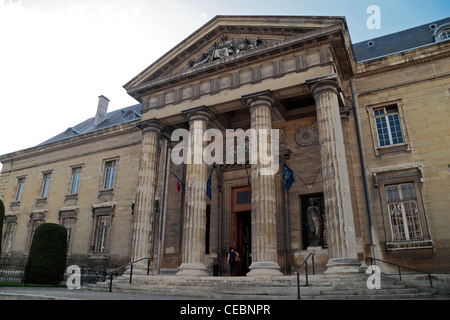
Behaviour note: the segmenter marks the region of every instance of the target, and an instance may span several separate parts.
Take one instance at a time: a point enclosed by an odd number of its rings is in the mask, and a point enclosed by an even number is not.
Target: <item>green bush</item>
[[[1,199],[0,201],[0,250],[1,252],[2,244],[2,238],[3,238],[2,234],[5,211],[5,208],[3,203]]]
[[[52,223],[44,223],[37,228],[34,235],[25,270],[24,281],[27,284],[36,284],[57,285],[63,281],[66,264],[67,244],[67,232],[66,228],[60,225]]]

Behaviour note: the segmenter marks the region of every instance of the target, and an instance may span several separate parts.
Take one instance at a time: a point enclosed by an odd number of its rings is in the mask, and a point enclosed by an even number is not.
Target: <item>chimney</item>
[[[95,115],[94,125],[97,125],[107,118],[107,114],[108,104],[110,100],[104,96],[102,95],[97,98],[99,98],[96,116]]]

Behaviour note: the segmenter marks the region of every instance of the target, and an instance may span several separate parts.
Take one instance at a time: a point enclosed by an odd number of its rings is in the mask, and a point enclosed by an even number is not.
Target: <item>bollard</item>
[[[133,264],[131,264],[130,273],[130,278],[129,282],[131,285],[132,281],[133,268]]]
[[[110,283],[109,292],[112,292],[112,284],[113,278],[113,274],[111,271],[110,276]]]

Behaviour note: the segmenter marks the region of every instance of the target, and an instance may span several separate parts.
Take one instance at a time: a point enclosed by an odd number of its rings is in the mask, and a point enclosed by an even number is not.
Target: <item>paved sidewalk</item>
[[[168,296],[144,294],[109,292],[103,292],[93,291],[86,289],[74,290],[70,290],[66,288],[48,288],[26,287],[0,287],[0,300],[208,300],[204,298],[181,296]]]

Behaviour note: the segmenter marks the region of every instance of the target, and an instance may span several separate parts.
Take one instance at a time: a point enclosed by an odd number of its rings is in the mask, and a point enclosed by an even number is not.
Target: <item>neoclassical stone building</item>
[[[108,98],[100,96],[95,117],[73,127],[38,146],[1,156],[0,196],[7,208],[3,234],[2,261],[21,262],[26,258],[35,228],[42,222],[58,222],[68,228],[68,259],[71,264],[117,266],[149,257],[153,272],[183,275],[228,275],[227,252],[231,245],[241,254],[238,274],[252,276],[291,274],[310,252],[315,252],[316,271],[329,273],[359,272],[371,257],[432,272],[450,272],[449,188],[450,129],[448,125],[450,98],[450,18],[361,43],[352,44],[344,17],[258,16],[217,16],[128,82],[123,88],[140,103],[108,114]],[[198,162],[209,146],[224,144],[223,160],[231,153],[232,161]],[[186,161],[175,164],[173,156],[185,140],[173,135],[182,128],[190,137],[191,151],[181,153]],[[269,137],[249,144],[250,130],[269,132]],[[250,158],[268,146],[268,163]],[[207,136],[210,128],[223,134],[223,141]],[[236,146],[226,149],[225,140],[235,133]],[[279,168],[273,174],[263,174],[269,164]],[[279,138],[275,150],[269,148],[276,134]],[[238,149],[246,150],[243,162]],[[289,173],[295,181],[286,182]]]

